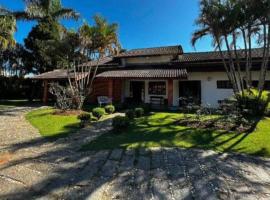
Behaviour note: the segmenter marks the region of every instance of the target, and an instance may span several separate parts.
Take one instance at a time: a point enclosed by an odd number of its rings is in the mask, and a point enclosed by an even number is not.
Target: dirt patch
[[[85,111],[79,110],[65,110],[67,111],[59,110],[55,110],[53,113],[53,115],[60,115],[67,116],[74,115],[78,115],[84,112]]]
[[[0,165],[2,165],[9,162],[10,159],[11,161],[12,155],[13,154],[7,153],[1,153],[0,156]]]

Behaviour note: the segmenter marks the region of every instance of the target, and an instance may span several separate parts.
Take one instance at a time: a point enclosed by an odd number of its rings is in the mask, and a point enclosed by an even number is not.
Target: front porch
[[[194,92],[192,87],[187,87],[187,74],[185,70],[162,69],[164,70],[128,70],[110,71],[104,72],[98,75],[94,89],[94,98],[100,95],[108,96],[112,98],[113,102],[126,102],[131,104],[135,103],[136,104],[144,103],[151,104],[162,105],[171,107],[179,105],[179,97],[185,95],[183,96],[192,95],[197,95],[200,99],[200,84],[199,86],[199,90]],[[183,88],[191,89],[191,91],[183,90]],[[100,88],[104,88],[103,90]]]

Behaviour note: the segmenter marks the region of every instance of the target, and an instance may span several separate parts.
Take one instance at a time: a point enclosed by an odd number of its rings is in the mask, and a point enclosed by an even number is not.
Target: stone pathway
[[[1,113],[0,118],[1,127],[0,134],[0,199],[103,199],[205,199],[270,199],[270,160],[234,154],[219,154],[212,151],[207,151],[192,149],[168,148],[160,148],[132,150],[115,149],[111,150],[82,152],[78,151],[81,145],[108,131],[110,127],[110,120],[99,123],[93,127],[84,129],[68,137],[52,141],[41,138],[36,130],[24,119],[23,114],[31,108],[15,108],[6,113]]]

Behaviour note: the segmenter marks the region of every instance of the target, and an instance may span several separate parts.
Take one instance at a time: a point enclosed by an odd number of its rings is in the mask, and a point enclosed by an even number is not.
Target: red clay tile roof
[[[62,79],[66,79],[68,78],[67,71],[67,70],[62,69],[59,69],[55,70],[43,73],[39,75],[34,76],[33,79],[43,79],[47,80]],[[83,76],[83,73],[77,73],[76,79],[79,79],[85,76],[86,75],[87,75],[85,72]],[[70,77],[73,78],[75,77],[75,74],[74,73],[70,73]]]
[[[212,51],[210,52],[197,52],[185,53],[181,56],[179,60],[174,62],[195,62],[206,61],[217,60],[221,61],[222,58],[221,57],[219,51]],[[263,52],[261,48],[256,48],[258,49],[252,49],[252,57],[255,58],[261,58],[263,54]],[[238,51],[239,55],[240,58],[244,58],[245,54],[244,51]],[[227,52],[223,52],[226,59],[229,58]]]
[[[131,57],[144,56],[148,56],[165,55],[178,55],[183,53],[183,50],[181,46],[179,45],[175,46],[171,46],[159,47],[149,48],[133,49],[122,53],[114,57]]]
[[[97,75],[97,78],[187,78],[187,73],[186,69],[143,69],[141,70],[122,70],[106,71],[101,73]]]
[[[84,63],[79,65],[80,66],[96,66],[98,63],[98,65],[102,65],[110,62],[113,60],[113,57],[105,57],[103,58],[102,58],[98,61],[100,62],[95,61],[91,61],[87,62]]]

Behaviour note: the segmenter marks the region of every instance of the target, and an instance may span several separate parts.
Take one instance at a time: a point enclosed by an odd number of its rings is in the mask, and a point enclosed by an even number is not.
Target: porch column
[[[108,82],[108,96],[109,98],[113,98],[113,79],[109,79]]]
[[[46,104],[48,103],[48,80],[44,80],[43,83],[44,86],[43,91],[43,103]]]
[[[173,79],[168,79],[168,106],[173,106]]]

